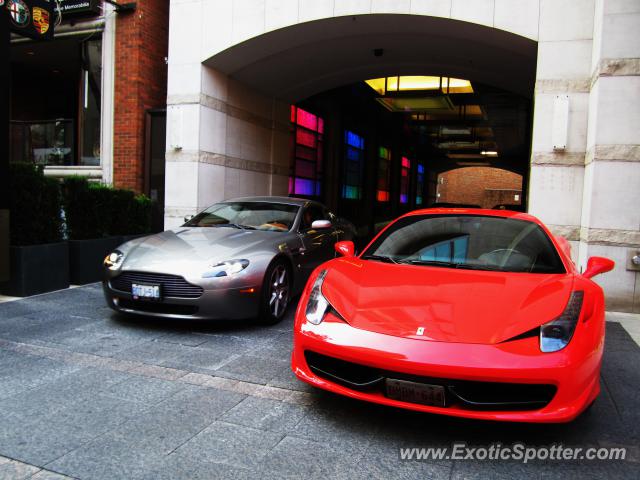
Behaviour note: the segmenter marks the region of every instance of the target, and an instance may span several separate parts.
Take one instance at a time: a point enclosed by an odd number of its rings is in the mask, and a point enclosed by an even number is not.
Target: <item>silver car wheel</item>
[[[271,274],[269,296],[269,309],[274,318],[280,318],[284,313],[288,304],[289,298],[289,278],[287,270],[284,265],[281,264],[276,266]]]

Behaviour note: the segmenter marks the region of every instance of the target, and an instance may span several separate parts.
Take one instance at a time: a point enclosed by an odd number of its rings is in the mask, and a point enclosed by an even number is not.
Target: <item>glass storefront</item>
[[[11,160],[15,162],[31,162],[48,166],[100,166],[101,99],[102,81],[102,40],[99,34],[57,39],[47,42],[24,42],[12,44],[11,51],[12,72],[11,95]]]

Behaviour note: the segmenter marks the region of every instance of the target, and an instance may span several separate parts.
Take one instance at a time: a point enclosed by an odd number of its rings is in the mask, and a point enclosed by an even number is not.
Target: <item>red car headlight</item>
[[[321,289],[325,277],[327,273],[327,270],[321,270],[312,287],[307,304],[305,312],[306,319],[312,324],[317,325],[321,323],[327,310],[331,306],[327,300],[323,295]]]
[[[558,351],[566,347],[572,337],[579,318],[583,302],[584,291],[573,291],[568,303],[561,315],[555,319],[545,324],[540,327],[540,348],[542,352],[553,352]]]

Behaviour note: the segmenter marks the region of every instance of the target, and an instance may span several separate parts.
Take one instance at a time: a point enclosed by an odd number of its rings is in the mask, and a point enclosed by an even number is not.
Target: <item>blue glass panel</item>
[[[453,260],[458,263],[462,263],[466,262],[466,257],[468,246],[468,236],[457,237],[453,242],[453,246],[454,250],[453,256]]]
[[[405,194],[401,194],[400,197],[400,203],[406,204],[407,202],[407,195]]]
[[[419,174],[423,174],[424,172],[424,166],[422,164],[418,164],[417,169],[417,170]]]
[[[358,187],[346,185],[343,185],[343,190],[342,194],[343,198],[348,199],[358,199],[360,196]]]
[[[364,138],[350,131],[345,131],[345,143],[359,149],[364,149]]]
[[[441,261],[447,262],[451,260],[451,242],[443,242],[435,247],[435,252],[436,260]]]
[[[315,191],[315,181],[299,178],[295,178],[295,194],[310,195],[314,195]]]
[[[347,150],[346,155],[348,160],[355,161],[359,161],[362,157],[362,151],[347,146]]]

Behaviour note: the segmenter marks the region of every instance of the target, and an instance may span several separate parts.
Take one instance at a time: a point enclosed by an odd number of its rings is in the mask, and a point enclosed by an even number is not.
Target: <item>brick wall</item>
[[[152,108],[165,107],[166,100],[167,67],[165,61],[168,49],[169,0],[137,0],[137,7],[134,13],[117,14],[116,35],[116,49],[114,115],[114,156],[113,160],[114,176],[114,186],[142,192],[144,186],[145,110]]]
[[[467,167],[448,171],[439,175],[438,193],[440,194],[438,202],[479,205],[484,208],[492,208],[499,204],[520,205],[522,198],[522,176],[509,171],[490,167]],[[515,195],[518,195],[518,200],[515,200]]]

